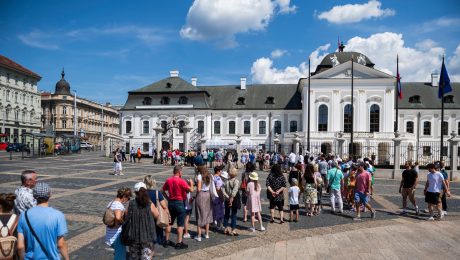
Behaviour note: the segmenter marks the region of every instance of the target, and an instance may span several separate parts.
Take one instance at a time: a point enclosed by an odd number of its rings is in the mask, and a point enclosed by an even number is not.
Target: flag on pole
[[[403,98],[402,91],[401,79],[399,71],[399,58],[397,55],[397,90],[398,98],[401,99]]]
[[[443,56],[442,66],[440,76],[439,86],[438,93],[438,98],[442,99],[443,95],[453,91],[451,86],[450,81],[445,65],[444,61],[444,57]]]

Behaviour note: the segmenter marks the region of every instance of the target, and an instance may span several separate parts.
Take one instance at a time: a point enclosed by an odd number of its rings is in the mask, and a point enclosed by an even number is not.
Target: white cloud
[[[270,58],[279,58],[283,56],[288,53],[286,50],[278,49],[276,49],[272,51],[270,56],[272,57]]]
[[[49,38],[51,38],[51,35],[47,33],[38,30],[34,30],[34,31],[24,34],[18,35],[18,38],[25,44],[32,47],[49,50],[55,50],[59,49],[59,45],[58,45],[54,42],[49,41]]]
[[[391,75],[396,75],[396,56],[399,55],[399,67],[402,80],[408,82],[429,82],[431,74],[435,70],[440,71],[441,66],[442,56],[445,52],[445,49],[432,40],[428,39],[415,44],[415,47],[406,46],[402,34],[389,32],[372,34],[369,38],[355,37],[349,40],[346,44],[345,51],[354,51],[362,53],[370,58],[371,61],[375,64],[375,68]],[[263,57],[256,60],[253,64],[251,70],[252,81],[259,83],[297,83],[299,77],[305,77],[308,73],[308,61],[303,62],[297,66],[288,66],[283,69],[275,68],[273,62],[270,58]],[[447,55],[447,67],[451,81],[460,82],[460,43],[451,57]],[[311,62],[311,70],[314,71],[316,67],[327,54],[330,48],[330,43],[317,48],[310,56]]]
[[[438,30],[458,31],[460,26],[460,18],[445,17],[441,17],[436,19],[425,22],[421,25],[419,24],[418,23],[414,29],[416,32],[425,33],[434,32]]]
[[[235,47],[237,43],[234,36],[239,33],[255,32],[265,30],[277,10],[281,13],[287,13],[295,11],[295,7],[289,5],[291,0],[234,0],[230,1],[226,0],[195,0],[188,12],[186,24],[181,28],[180,33],[181,37],[190,40],[205,41],[210,40],[218,42],[220,47],[227,48]]]
[[[371,0],[367,3],[361,4],[350,4],[335,6],[331,9],[322,13],[318,14],[317,18],[326,20],[331,23],[353,23],[368,19],[382,17],[391,16],[395,16],[395,10],[391,9],[381,9],[381,1]]]

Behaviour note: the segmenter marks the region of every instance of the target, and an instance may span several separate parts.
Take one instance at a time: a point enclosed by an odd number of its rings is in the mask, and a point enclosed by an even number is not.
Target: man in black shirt
[[[402,195],[402,200],[403,208],[401,214],[406,214],[407,200],[408,196],[411,202],[414,206],[416,211],[417,216],[420,212],[415,200],[415,189],[417,185],[418,175],[416,171],[412,168],[412,163],[410,162],[406,162],[405,165],[405,170],[403,171],[399,191]]]

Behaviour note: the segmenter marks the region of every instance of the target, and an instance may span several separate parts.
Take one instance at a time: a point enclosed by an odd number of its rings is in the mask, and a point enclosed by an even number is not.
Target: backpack
[[[13,259],[13,257],[15,250],[17,242],[17,238],[13,234],[16,229],[18,222],[18,217],[16,214],[12,214],[7,223],[3,224],[0,220],[0,259]]]

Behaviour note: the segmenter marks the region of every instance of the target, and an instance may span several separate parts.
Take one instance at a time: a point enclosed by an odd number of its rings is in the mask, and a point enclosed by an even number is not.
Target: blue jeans
[[[229,207],[228,205],[228,201],[226,201],[225,204],[225,209],[224,220],[223,224],[225,228],[228,226],[228,221],[230,217],[230,213],[231,215],[231,228],[234,229],[236,228],[237,214],[238,209],[235,207]]]
[[[114,242],[111,246],[115,251],[114,254],[114,260],[125,260],[126,258],[126,253],[127,253],[125,245],[122,244],[121,239],[121,235],[120,233]]]

